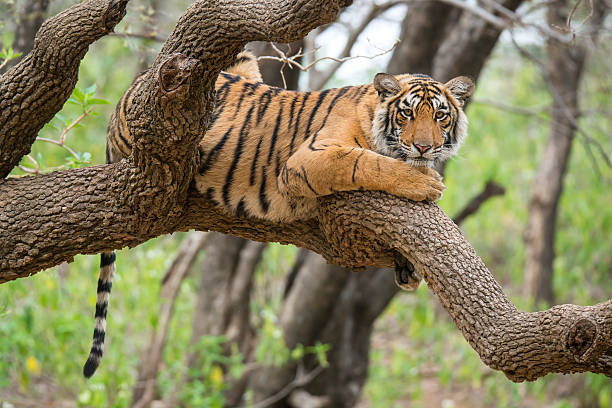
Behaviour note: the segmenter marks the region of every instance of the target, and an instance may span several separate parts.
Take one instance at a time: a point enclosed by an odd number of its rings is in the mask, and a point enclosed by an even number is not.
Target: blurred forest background
[[[415,293],[398,293],[391,270],[368,270],[358,274],[327,264],[317,255],[294,247],[250,242],[221,234],[192,232],[164,236],[118,254],[118,270],[110,303],[105,356],[96,375],[87,382],[80,373],[91,343],[99,256],[78,256],[74,262],[0,286],[0,407],[312,407],[612,407],[612,381],[600,374],[550,375],[531,383],[515,384],[483,365],[424,284]],[[457,156],[443,169],[447,190],[439,204],[454,219],[519,309],[534,310],[558,303],[594,304],[612,296],[612,40],[610,0],[462,0],[426,1],[356,0],[335,24],[314,30],[305,40],[288,45],[250,44],[257,55],[274,57],[260,60],[265,83],[305,90],[370,82],[376,72],[422,72],[442,81],[464,74],[476,79],[477,91],[468,107],[469,137]],[[133,0],[115,33],[94,43],[81,66],[78,86],[63,110],[42,130],[32,152],[12,176],[104,163],[106,124],[111,111],[138,71],[145,70],[189,1]],[[0,0],[1,62],[3,71],[19,60],[18,53],[27,53],[41,21],[75,3],[68,0]]]

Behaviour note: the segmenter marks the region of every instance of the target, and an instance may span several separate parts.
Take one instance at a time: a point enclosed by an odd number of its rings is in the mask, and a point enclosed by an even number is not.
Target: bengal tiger
[[[396,76],[380,73],[375,76],[373,83],[314,92],[297,92],[269,86],[263,83],[255,58],[249,52],[242,52],[230,69],[220,74],[216,82],[216,102],[210,127],[199,145],[201,163],[194,181],[196,189],[222,209],[238,217],[252,217],[281,222],[286,222],[314,217],[317,213],[317,197],[348,190],[378,190],[417,201],[437,201],[445,188],[438,173],[431,168],[437,163],[454,155],[467,134],[467,120],[462,108],[474,90],[474,83],[467,77],[457,77],[444,84],[422,74],[408,74]],[[102,253],[93,345],[83,372],[86,378],[94,373],[102,357],[108,301],[115,267],[115,253]],[[132,95],[144,82],[144,75],[140,75],[121,99],[110,121],[107,139],[107,162],[112,163],[129,156],[131,149],[131,140],[126,121],[126,110],[132,101]],[[396,283],[409,289],[414,287],[414,267],[400,256],[396,256]]]

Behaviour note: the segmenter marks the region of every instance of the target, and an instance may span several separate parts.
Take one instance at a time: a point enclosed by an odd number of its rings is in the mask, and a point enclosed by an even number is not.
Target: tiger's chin
[[[415,167],[428,167],[433,168],[435,164],[435,159],[413,158],[406,158],[404,161],[408,164]]]

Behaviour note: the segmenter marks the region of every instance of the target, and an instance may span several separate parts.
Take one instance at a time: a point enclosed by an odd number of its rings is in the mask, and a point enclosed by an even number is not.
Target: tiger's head
[[[461,76],[453,79],[445,84],[440,83],[425,75],[419,74],[403,76],[399,79],[392,75],[380,73],[375,76],[373,85],[378,94],[378,102],[372,126],[373,143],[380,154],[402,160],[414,166],[433,166],[436,161],[446,160],[456,153],[467,133],[467,119],[462,108],[474,89],[474,84],[469,78]]]

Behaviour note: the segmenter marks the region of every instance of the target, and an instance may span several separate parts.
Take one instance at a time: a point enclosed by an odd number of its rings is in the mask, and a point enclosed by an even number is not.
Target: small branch
[[[265,408],[270,406],[289,395],[294,389],[306,386],[308,384],[325,369],[323,366],[318,366],[309,373],[304,375],[303,373],[303,368],[300,364],[297,370],[295,379],[284,387],[284,388],[277,393],[255,404],[246,406],[247,405],[236,407],[237,408]]]
[[[37,161],[29,154],[25,156],[25,157],[31,161],[35,166],[35,168],[33,169],[20,165],[18,165],[18,168],[23,171],[30,174],[38,174],[40,170],[40,167]]]
[[[537,116],[548,111],[550,109],[550,105],[543,105],[531,107],[527,107],[517,106],[506,104],[493,99],[485,98],[473,98],[470,103],[480,104],[488,106],[504,111],[522,115],[531,116]]]
[[[350,56],[350,53],[355,43],[361,34],[369,25],[376,18],[386,11],[398,5],[404,4],[408,3],[404,0],[397,1],[391,1],[387,3],[378,5],[374,3],[366,16],[357,27],[353,29],[349,29],[349,35],[344,48],[337,58],[346,58]],[[338,70],[346,60],[333,65],[329,70],[323,72],[319,72],[316,80],[312,81],[310,88],[315,90],[317,89],[321,89]]]
[[[63,146],[64,144],[65,138],[68,132],[71,130],[88,115],[93,111],[93,107],[91,107],[87,110],[73,122],[63,130],[60,136],[59,141],[60,145]]]
[[[262,56],[258,57],[258,60],[273,60],[288,65],[293,68],[296,68],[302,71],[307,71],[320,62],[325,60],[329,60],[341,63],[354,59],[360,58],[373,59],[386,54],[392,51],[399,43],[398,39],[389,49],[383,50],[383,52],[370,56],[365,56],[361,55],[339,58],[327,56],[319,58],[306,65],[303,65],[296,60],[310,53],[316,52],[316,49],[303,54],[301,49],[297,54],[289,57],[281,50],[272,43],[271,45],[279,57],[271,56]]]
[[[75,159],[80,160],[79,156],[69,147],[66,145],[58,141],[51,139],[41,137],[37,137],[35,141],[39,141],[53,144],[63,148],[64,149],[72,155]]]
[[[471,199],[468,203],[452,220],[458,225],[464,222],[466,218],[476,213],[483,204],[489,199],[496,196],[504,195],[506,191],[504,187],[490,180],[489,180],[482,191]]]

